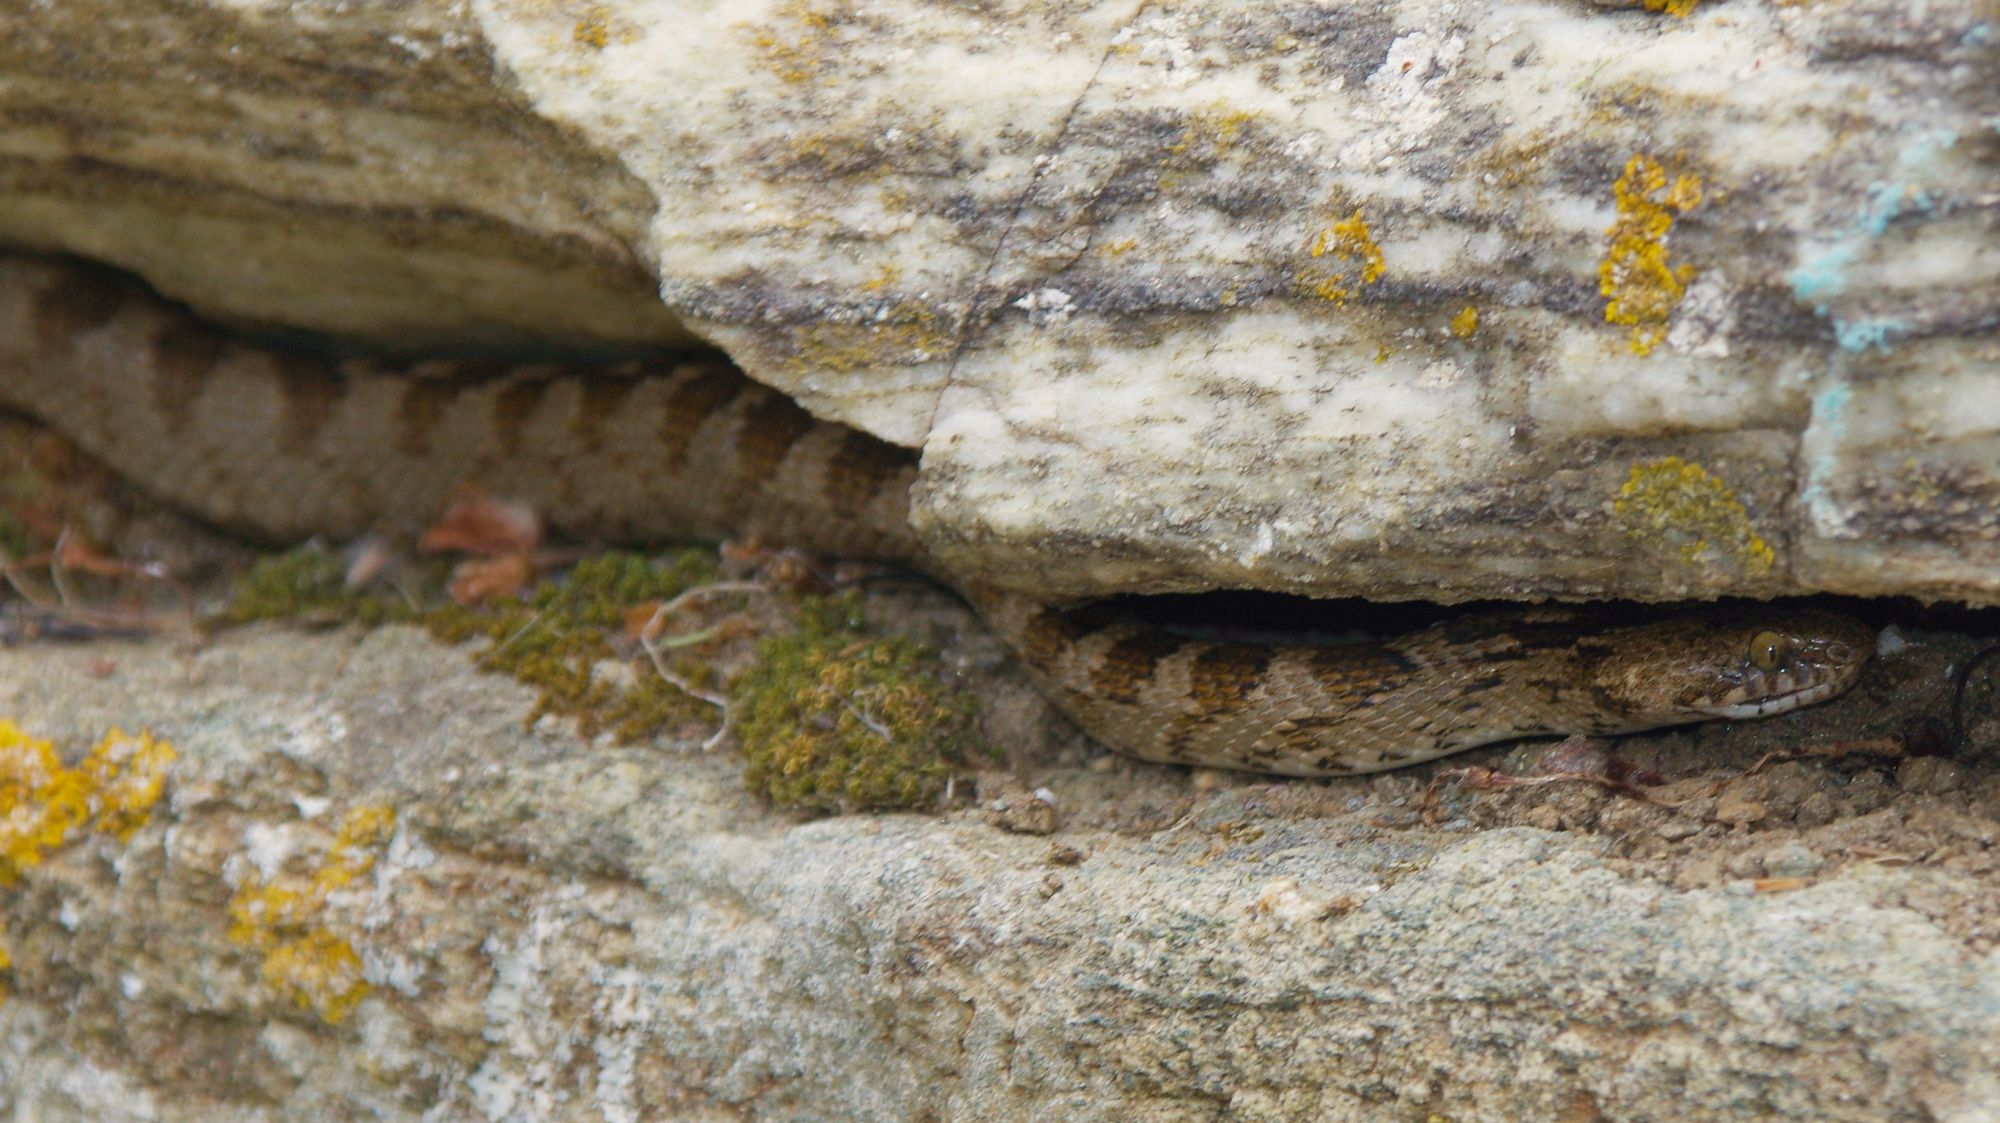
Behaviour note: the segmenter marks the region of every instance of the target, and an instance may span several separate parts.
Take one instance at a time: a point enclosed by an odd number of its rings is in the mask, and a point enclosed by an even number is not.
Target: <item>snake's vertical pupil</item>
[[[1768,672],[1779,670],[1789,655],[1789,645],[1785,638],[1777,633],[1767,630],[1756,634],[1751,641],[1749,654],[1752,663],[1757,669]]]

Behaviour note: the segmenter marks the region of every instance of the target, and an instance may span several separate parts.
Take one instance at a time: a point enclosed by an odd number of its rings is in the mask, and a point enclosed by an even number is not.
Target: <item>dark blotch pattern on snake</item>
[[[493,363],[328,361],[270,351],[216,332],[131,282],[73,264],[16,256],[0,260],[0,404],[40,418],[160,497],[214,521],[273,541],[421,528],[463,481],[535,504],[559,530],[633,539],[691,535],[745,539],[905,564],[951,583],[929,560],[907,521],[916,454],[810,414],[722,364],[496,367]],[[1306,776],[1349,775],[1414,763],[1490,742],[1543,734],[1619,733],[1713,718],[1759,717],[1819,701],[1849,687],[1876,643],[1866,626],[1830,612],[1776,608],[1685,615],[1638,625],[1603,625],[1590,608],[1536,608],[1470,617],[1377,643],[1327,647],[1225,643],[1162,633],[1099,605],[1057,608],[1016,592],[959,586],[1055,703],[1106,746],[1148,760]]]

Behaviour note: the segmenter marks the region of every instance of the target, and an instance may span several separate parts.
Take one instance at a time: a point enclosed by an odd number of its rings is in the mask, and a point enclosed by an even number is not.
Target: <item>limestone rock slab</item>
[[[152,821],[126,839],[85,831],[0,892],[8,996],[0,1006],[0,1113],[56,1121],[324,1118],[345,1111],[387,1120],[1310,1119],[1387,1117],[1862,1120],[1977,1119],[2000,1093],[2000,958],[1949,902],[1987,893],[1966,869],[1853,861],[1792,892],[1761,893],[1743,879],[1686,889],[1622,872],[1602,841],[1535,830],[1382,829],[1382,785],[1349,784],[1350,813],[1257,814],[1314,787],[1242,787],[1138,828],[1158,790],[1071,774],[1049,779],[1079,825],[1046,837],[1002,832],[979,811],[799,822],[765,811],[736,784],[737,759],[585,744],[549,724],[523,730],[530,694],[404,628],[368,634],[239,633],[190,656],[166,643],[0,650],[0,713],[66,745],[92,741],[110,724],[143,722],[179,750]],[[365,842],[366,871],[257,940],[241,933],[245,887],[326,870],[349,815],[370,808],[393,814],[393,830]],[[369,989],[333,1021],[323,1003],[344,946]],[[1962,849],[1993,820],[1959,815]]]
[[[1239,586],[1378,598],[1763,596],[1818,591],[2000,601],[2000,112],[1995,15],[1982,4],[1518,3],[919,3],[480,0],[472,5],[270,3],[72,4],[1,11],[0,102],[17,126],[0,135],[0,237],[119,261],[216,314],[379,340],[673,342],[694,331],[815,411],[925,451],[917,521],[958,574],[1065,594]]]

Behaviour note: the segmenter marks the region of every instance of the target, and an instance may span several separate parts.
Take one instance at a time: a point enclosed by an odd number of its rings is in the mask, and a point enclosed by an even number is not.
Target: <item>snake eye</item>
[[[1769,672],[1775,671],[1784,665],[1790,653],[1790,641],[1777,633],[1766,630],[1755,635],[1751,641],[1749,651],[1750,662],[1759,670]]]

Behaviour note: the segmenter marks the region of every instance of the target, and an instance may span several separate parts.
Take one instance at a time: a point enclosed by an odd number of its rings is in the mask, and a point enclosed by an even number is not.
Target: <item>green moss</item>
[[[422,620],[435,637],[454,644],[482,638],[492,642],[478,657],[480,668],[508,675],[542,691],[528,723],[550,714],[575,718],[586,737],[607,731],[622,742],[636,741],[699,718],[713,721],[713,710],[645,667],[628,679],[600,677],[595,670],[599,663],[619,658],[618,644],[627,631],[627,614],[646,604],[664,601],[715,578],[714,554],[692,547],[672,554],[661,565],[637,553],[613,552],[580,561],[563,580],[540,583],[524,600],[512,599],[478,607],[452,606],[427,612]],[[714,672],[703,662],[687,660],[674,666],[675,672],[697,688],[710,686]]]
[[[231,623],[239,624],[268,619],[296,620],[320,623],[358,622],[368,626],[414,618],[415,608],[392,594],[358,591],[346,585],[346,564],[338,555],[312,543],[258,560],[232,586],[224,616]]]
[[[904,637],[871,637],[861,630],[856,600],[807,598],[797,631],[760,641],[753,666],[734,683],[731,705],[746,762],[745,785],[783,807],[820,812],[934,807],[974,740],[975,703],[969,694],[948,685],[933,653]]]
[[[4,511],[0,511],[0,557],[16,559],[36,553],[38,548],[32,535],[17,521]]]
[[[798,629],[759,640],[751,667],[728,690],[732,719],[746,758],[745,784],[782,807],[819,812],[934,807],[976,739],[974,699],[949,683],[933,652],[906,638],[871,636],[862,630],[855,598],[806,597],[800,603]],[[346,587],[341,559],[319,548],[306,547],[266,559],[238,581],[227,616],[233,621],[307,618],[368,623],[414,619],[445,643],[487,642],[474,658],[482,669],[508,675],[541,692],[528,723],[550,714],[574,719],[585,736],[606,732],[627,743],[690,724],[714,728],[716,709],[659,676],[645,658],[632,655],[632,624],[652,606],[716,581],[715,553],[692,547],[659,559],[616,551],[580,561],[560,580],[543,582],[521,598],[474,606],[453,605],[421,611],[387,597],[357,595]],[[722,692],[715,669],[690,654],[670,661],[671,672],[698,691]],[[607,662],[636,667],[630,675],[602,673]]]

